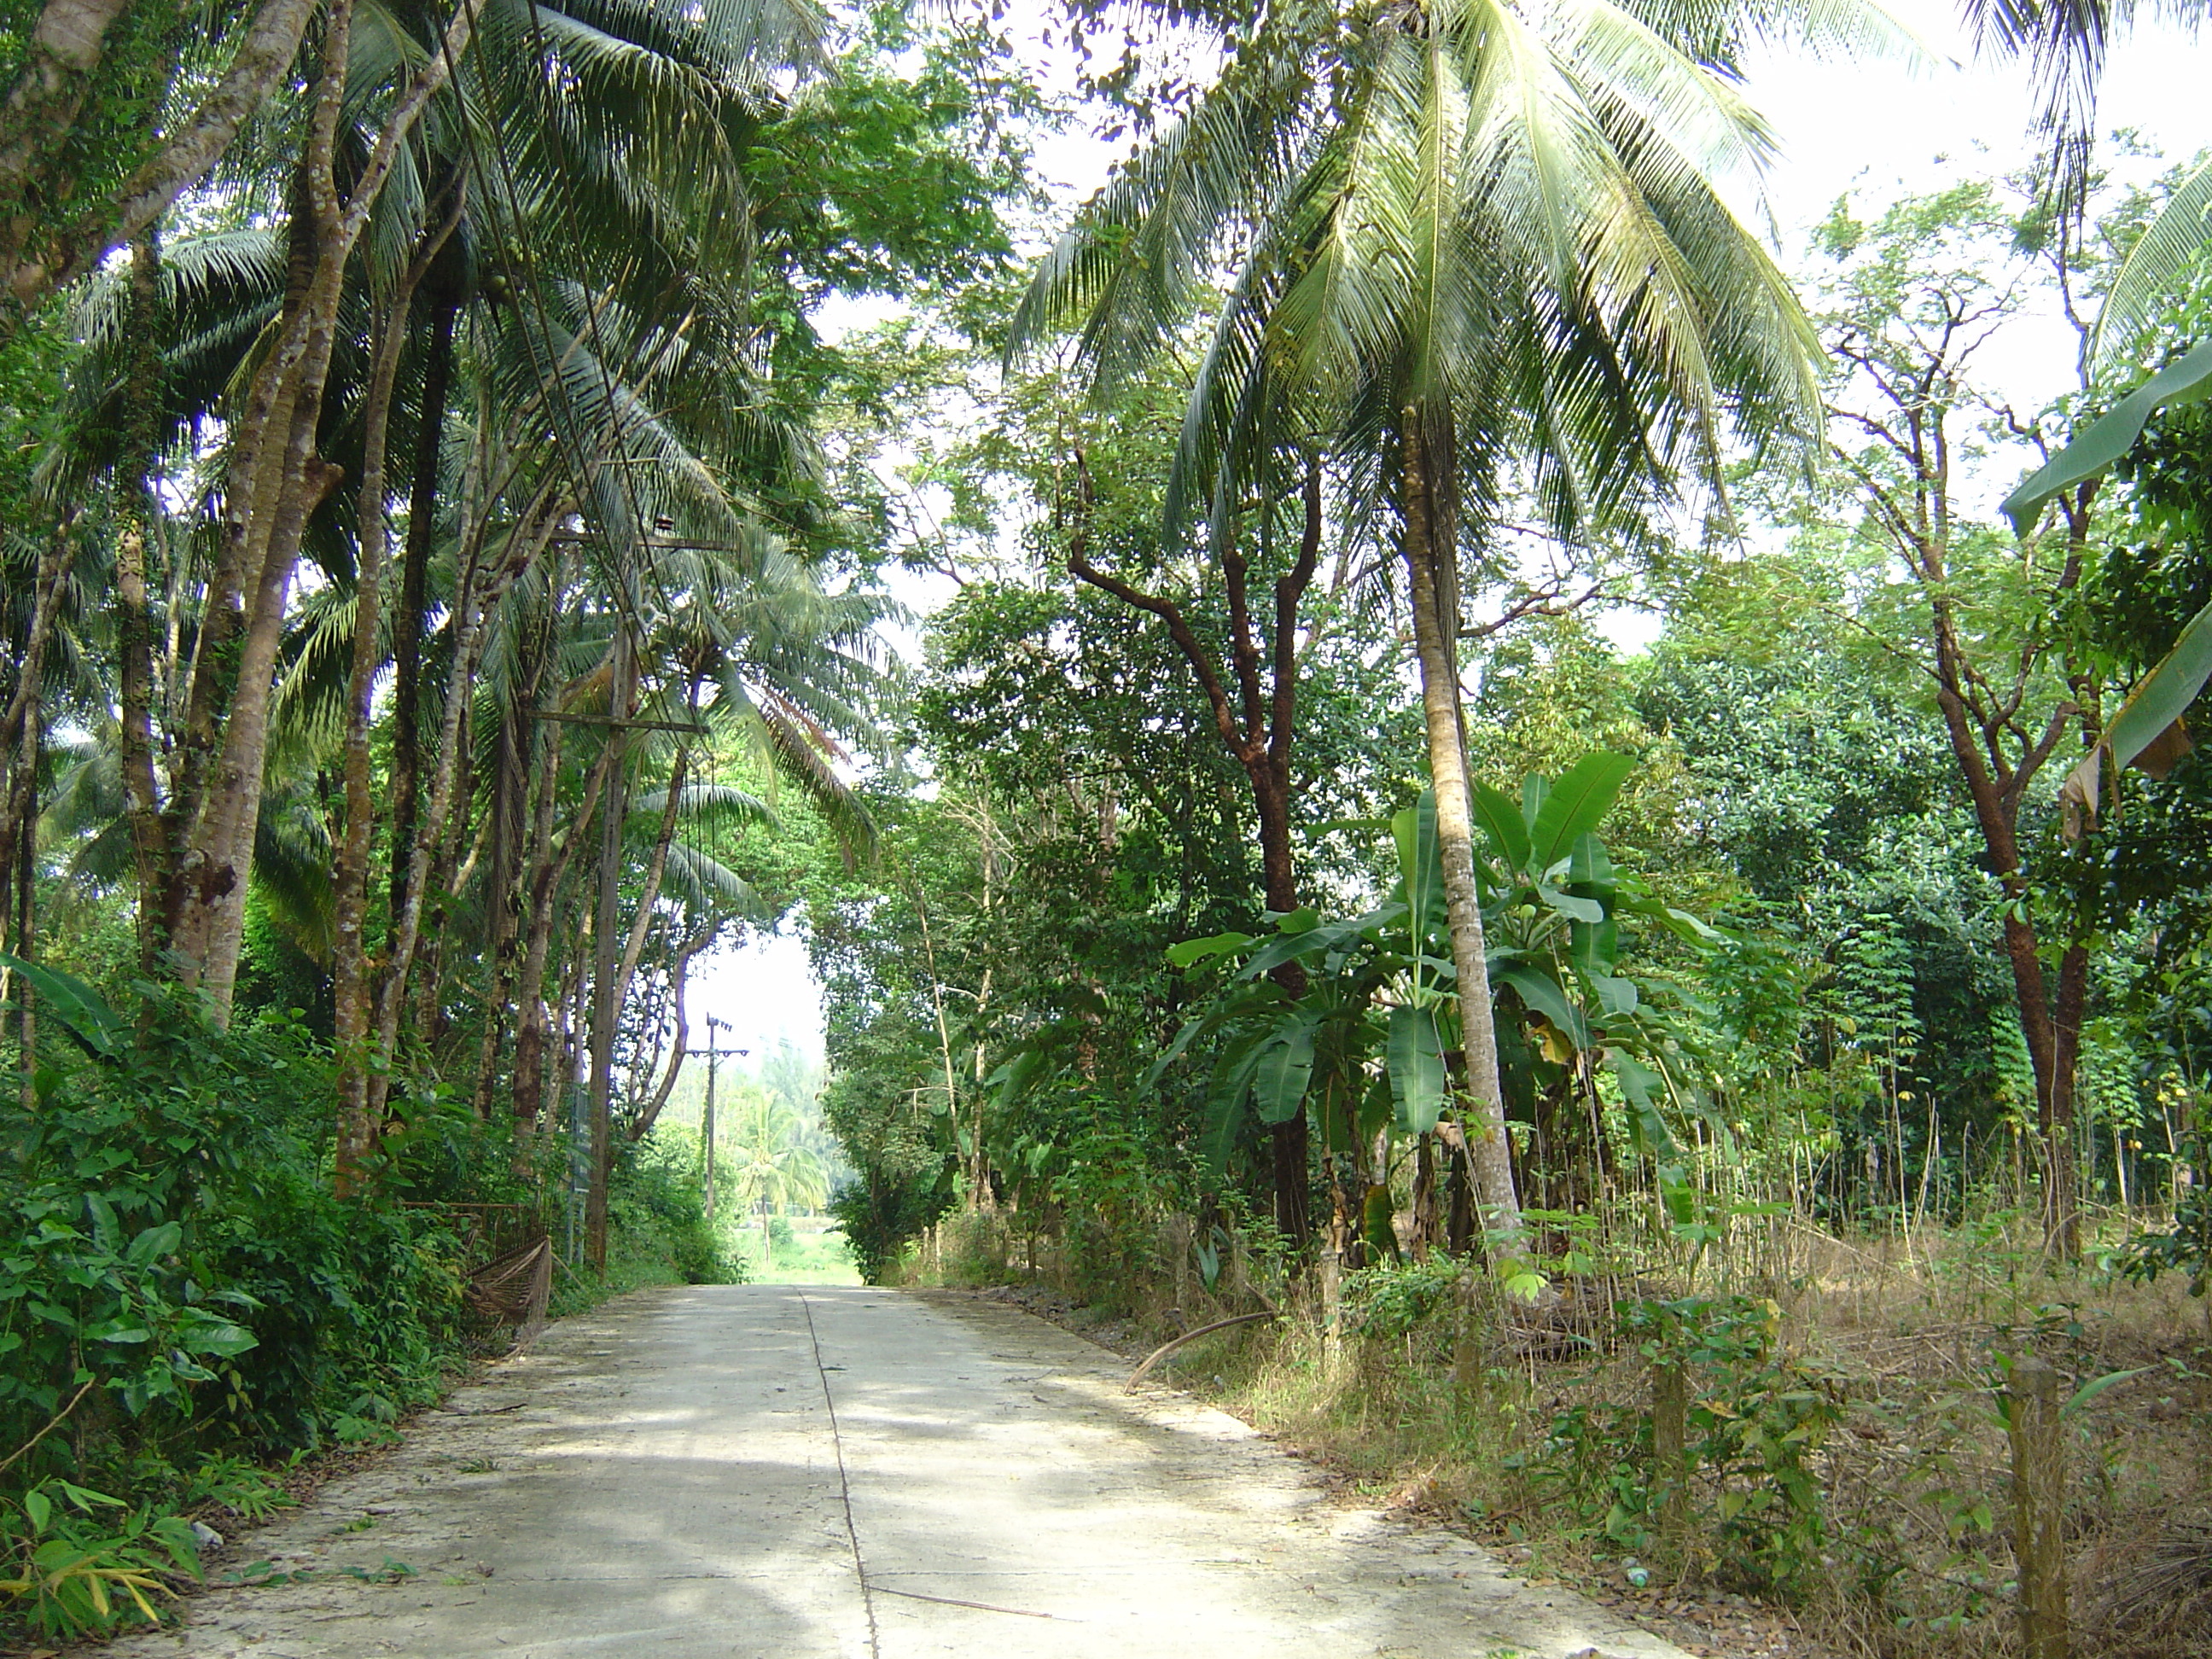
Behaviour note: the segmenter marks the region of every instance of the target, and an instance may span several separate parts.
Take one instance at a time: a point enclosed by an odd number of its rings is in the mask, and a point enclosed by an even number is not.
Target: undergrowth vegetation
[[[198,1563],[192,1519],[255,1519],[287,1503],[285,1473],[307,1455],[388,1441],[404,1414],[434,1401],[477,1354],[499,1352],[507,1335],[468,1305],[466,1273],[492,1243],[474,1223],[495,1215],[526,1230],[549,1187],[515,1170],[511,1148],[464,1104],[436,1091],[398,1097],[375,1189],[344,1200],[331,1192],[330,1053],[293,1015],[266,1015],[218,1031],[191,1001],[141,985],[134,1006],[118,1010],[68,975],[40,970],[45,1011],[73,1040],[53,1047],[27,1093],[0,1109],[0,1592],[43,1637],[59,1638],[150,1619]],[[702,1219],[696,1169],[647,1139],[617,1169],[609,1273],[560,1285],[556,1308],[573,1309],[642,1284],[726,1280],[734,1270]]]
[[[1457,1527],[1510,1553],[1532,1573],[1565,1576],[1652,1617],[1732,1593],[1768,1604],[1795,1626],[1790,1654],[1869,1659],[1938,1659],[2011,1651],[2015,1588],[2007,1380],[2022,1355],[2041,1355],[2061,1374],[2075,1652],[2089,1659],[2180,1659],[2212,1640],[2212,1578],[2193,1569],[2212,1492],[2212,1335],[2186,1275],[2148,1275],[2116,1224],[2080,1267],[2054,1267],[2031,1217],[1996,1208],[1965,1226],[1826,1237],[1775,1218],[1740,1224],[1735,1252],[1755,1273],[1707,1266],[1679,1237],[1641,1243],[1635,1220],[1610,1232],[1620,1246],[1536,1304],[1500,1292],[1490,1277],[1442,1255],[1345,1273],[1334,1299],[1237,1243],[1214,1271],[1198,1249],[1177,1257],[1190,1218],[1162,1214],[1124,1237],[1111,1293],[1048,1243],[1033,1261],[1014,1217],[983,1212],[950,1216],[907,1260],[910,1277],[960,1285],[1038,1284],[1069,1296],[1143,1346],[1256,1305],[1290,1315],[1200,1337],[1174,1352],[1160,1375],[1317,1454],[1376,1505]]]

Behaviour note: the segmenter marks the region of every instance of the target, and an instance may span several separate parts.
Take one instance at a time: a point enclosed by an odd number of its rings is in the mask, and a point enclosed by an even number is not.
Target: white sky
[[[1863,190],[1869,203],[2011,167],[2024,153],[2031,98],[2023,71],[2011,64],[1977,63],[1945,0],[1893,0],[1893,7],[1948,64],[1913,72],[1893,63],[1838,66],[1780,53],[1764,54],[1751,64],[1747,95],[1776,129],[1781,151],[1765,184],[1785,264],[1795,268],[1808,228],[1824,217],[1839,193]],[[2173,162],[2212,144],[2212,100],[2205,97],[2206,44],[2163,27],[2142,26],[2112,56],[2103,90],[2104,125],[2127,125]],[[781,936],[705,963],[690,994],[695,1021],[710,1013],[729,1024],[732,1041],[760,1051],[784,1035],[814,1055],[822,1050],[820,998],[799,940]],[[2072,385],[2072,336],[2056,320],[2014,329],[1992,368],[2018,407],[2037,409]],[[1068,212],[1102,182],[1123,149],[1073,132],[1048,137],[1037,146],[1039,172],[1061,189]],[[1613,631],[1624,645],[1638,643],[1657,623],[1625,617]],[[1038,48],[1036,59],[1055,81],[1065,74],[1059,55]],[[927,605],[929,588],[901,592],[908,604]],[[2146,177],[2157,168],[2137,161],[2129,177]]]

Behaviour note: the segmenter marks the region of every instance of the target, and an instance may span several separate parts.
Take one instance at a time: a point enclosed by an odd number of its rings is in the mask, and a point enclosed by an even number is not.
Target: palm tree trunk
[[[418,814],[420,753],[421,653],[427,605],[428,572],[434,537],[445,413],[450,389],[454,337],[459,307],[457,291],[438,291],[434,295],[398,602],[394,618],[392,787],[393,846],[412,848]],[[391,874],[390,915],[396,919],[404,908],[408,874],[406,861],[395,859]]]
[[[57,626],[79,542],[68,525],[55,530],[41,551],[36,579],[37,591],[27,632],[17,649],[15,684],[3,716],[0,714],[0,891],[7,890],[21,847],[30,843],[35,830],[30,817],[35,805],[34,775],[40,751],[37,738],[45,659]],[[0,931],[8,926],[4,911],[0,909]]]
[[[617,1006],[626,1003],[646,942],[653,905],[657,902],[680,811],[681,796],[688,767],[688,748],[679,746],[667,786],[667,800],[633,922],[625,943],[615,981],[615,1000]]]
[[[248,422],[237,443],[226,502],[222,581],[212,589],[219,596],[252,574],[253,592],[220,645],[241,641],[232,672],[224,650],[211,663],[231,688],[217,745],[214,701],[196,699],[192,753],[214,765],[180,805],[185,852],[173,866],[171,939],[185,980],[207,992],[218,1020],[227,1020],[242,940],[245,895],[259,809],[276,662],[287,599],[306,523],[338,480],[338,471],[316,456],[323,396],[335,343],[344,270],[411,131],[473,30],[477,0],[463,0],[446,30],[442,50],[427,59],[389,109],[374,146],[354,175],[350,195],[340,197],[336,161],[353,0],[330,0],[312,132],[296,193],[311,224],[304,241],[294,241],[295,274],[303,257],[310,272],[304,304],[289,311],[284,332],[248,400]],[[282,375],[283,392],[264,386],[271,370]],[[255,480],[241,505],[235,488],[246,477]],[[273,464],[269,443],[283,434]],[[289,422],[273,418],[289,401]]]
[[[25,716],[14,775],[10,781],[9,804],[16,825],[12,860],[13,892],[0,884],[0,894],[8,894],[13,914],[8,919],[8,943],[16,955],[27,962],[34,957],[36,856],[39,769],[43,749],[43,708],[34,693]],[[26,1112],[36,1111],[37,1060],[35,998],[28,983],[15,987],[18,1030],[21,1103]]]
[[[611,748],[603,750],[591,773],[576,817],[557,857],[548,860],[540,868],[534,885],[517,999],[517,1027],[513,1102],[519,1135],[539,1121],[544,1101],[548,1016],[543,997],[558,892],[594,814],[613,758]],[[558,748],[553,748],[550,772],[557,776]],[[542,809],[550,815],[550,801]]]
[[[1498,1069],[1485,933],[1474,870],[1469,785],[1458,710],[1454,619],[1444,614],[1443,562],[1457,558],[1432,468],[1430,434],[1419,410],[1408,408],[1402,422],[1404,556],[1413,615],[1449,928],[1456,975],[1469,1103],[1466,1136],[1478,1208],[1498,1250],[1510,1255],[1521,1249],[1522,1227],[1515,1187]]]
[[[602,803],[600,861],[593,921],[593,991],[590,1034],[589,1140],[591,1178],[585,1205],[586,1249],[592,1267],[604,1273],[606,1260],[609,1188],[613,1151],[611,1118],[613,1058],[620,1007],[617,994],[616,901],[627,801],[624,723],[634,717],[637,688],[636,646],[626,617],[617,622],[609,705],[612,718],[605,753],[612,761]]]
[[[390,408],[410,294],[394,294],[379,320],[372,343],[372,374],[364,408],[364,468],[357,506],[358,540],[353,645],[343,747],[344,823],[335,870],[334,1042],[339,1089],[333,1182],[337,1197],[346,1198],[357,1190],[377,1132],[368,1111],[371,1000],[364,934],[368,869],[375,811],[369,751],[374,678],[381,659],[382,593],[388,537],[384,497]]]
[[[489,1111],[492,1085],[505,1035],[506,1014],[512,992],[519,914],[519,890],[515,878],[525,781],[521,775],[522,748],[515,728],[521,723],[519,710],[509,710],[502,718],[487,828],[490,856],[485,886],[489,929],[482,949],[487,986],[473,1103],[480,1117]]]
[[[162,886],[165,846],[154,758],[152,708],[154,692],[153,638],[147,557],[154,518],[160,509],[152,483],[161,398],[160,346],[156,338],[159,254],[155,234],[150,230],[133,246],[131,274],[130,444],[117,480],[123,508],[115,538],[116,634],[120,697],[119,759],[139,896],[137,926],[140,971],[149,975],[155,970],[155,924]]]
[[[353,645],[343,754],[345,825],[335,874],[335,1041],[339,1094],[334,1178],[339,1197],[356,1191],[380,1124],[370,1110],[373,1074],[390,1056],[370,1048],[372,1001],[365,934],[371,843],[375,816],[369,751],[374,677],[382,659],[383,587],[390,542],[386,494],[390,422],[396,380],[415,290],[458,221],[450,210],[441,225],[428,231],[389,295],[373,334],[371,375],[363,405],[363,469],[356,509],[358,545]]]
[[[428,811],[410,849],[393,848],[394,860],[406,856],[410,869],[404,904],[393,924],[390,957],[378,1002],[376,1042],[387,1058],[395,1053],[433,876],[446,872],[446,853],[464,752],[465,717],[484,636],[483,618],[503,598],[508,587],[544,551],[558,521],[556,489],[549,483],[514,530],[504,557],[487,584],[479,582],[479,544],[472,541],[463,560],[453,612],[454,641],[439,743],[439,759]],[[371,1107],[380,1112],[389,1085],[387,1072],[371,1079]]]
[[[474,1103],[478,1116],[489,1116],[504,1035],[514,994],[526,875],[549,863],[559,751],[557,724],[545,746],[552,759],[550,776],[540,780],[535,812],[532,812],[530,761],[534,738],[530,711],[536,707],[544,659],[544,638],[534,623],[525,629],[524,659],[511,701],[502,717],[491,805],[491,859],[487,886],[491,923],[483,956],[489,976]]]

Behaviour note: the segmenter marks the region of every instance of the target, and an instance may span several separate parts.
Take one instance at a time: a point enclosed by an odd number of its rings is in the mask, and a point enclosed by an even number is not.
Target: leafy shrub
[[[2162,1231],[2137,1232],[2123,1245],[2116,1263],[2125,1278],[2147,1282],[2170,1270],[2186,1278],[2191,1296],[2203,1297],[2212,1291],[2212,1187],[2200,1179],[2176,1190],[2170,1227]],[[2179,1157],[2197,1170],[2205,1169],[2208,1147],[2212,1146],[2212,1127],[2199,1123],[2181,1146]]]
[[[33,969],[44,1012],[82,1051],[49,1053],[27,1110],[12,1095],[0,1105],[0,1451],[10,1451],[12,1493],[0,1493],[0,1589],[50,1637],[102,1631],[125,1619],[155,1617],[164,1574],[197,1570],[189,1526],[174,1511],[185,1503],[221,1501],[250,1515],[278,1500],[246,1455],[381,1435],[407,1407],[429,1401],[463,1354],[460,1247],[441,1212],[378,1198],[340,1202],[328,1188],[328,1056],[294,1019],[267,1018],[218,1032],[192,1003],[140,987],[141,1008],[129,1019],[69,976]],[[418,1180],[402,1136],[385,1154],[394,1187]]]
[[[689,1284],[740,1283],[742,1265],[726,1252],[704,1212],[703,1196],[696,1164],[688,1151],[650,1135],[619,1160],[608,1190],[611,1227],[623,1251],[641,1261],[664,1267]]]
[[[191,1005],[143,988],[143,1017],[130,1024],[77,982],[49,973],[40,991],[83,1048],[88,1063],[39,1073],[34,1110],[0,1107],[0,1139],[14,1154],[0,1175],[0,1429],[13,1445],[34,1432],[72,1391],[91,1387],[97,1406],[78,1419],[108,1428],[40,1449],[56,1461],[78,1450],[112,1458],[131,1445],[238,1441],[263,1449],[313,1444],[428,1400],[460,1354],[461,1272],[458,1244],[435,1212],[331,1196],[323,1150],[331,1081],[325,1056],[294,1022],[275,1018],[226,1034],[211,1028]]]
[[[1729,1296],[1632,1302],[1621,1310],[1622,1327],[1652,1367],[1679,1369],[1685,1386],[1683,1468],[1673,1472],[1657,1467],[1652,1408],[1579,1406],[1556,1415],[1540,1449],[1524,1465],[1540,1486],[1566,1505],[1582,1526],[1630,1552],[1695,1541],[1711,1558],[1692,1562],[1743,1588],[1790,1596],[1820,1580],[1827,1526],[1813,1462],[1823,1437],[1842,1417],[1842,1395],[1835,1378],[1775,1349],[1779,1315],[1772,1303]],[[1662,1515],[1670,1494],[1678,1492],[1683,1515],[1680,1537],[1662,1540]]]
[[[1046,1163],[1058,1164],[1048,1186],[1049,1200],[1062,1214],[1062,1240],[1071,1273],[1072,1288],[1079,1299],[1117,1315],[1139,1311],[1146,1279],[1158,1280],[1161,1218],[1181,1206],[1170,1160],[1138,1130],[1118,1121],[1110,1103],[1092,1099],[1081,1103],[1086,1114]]]
[[[0,1592],[25,1611],[40,1635],[64,1639],[88,1632],[106,1632],[134,1616],[149,1624],[160,1620],[155,1599],[173,1595],[163,1580],[170,1572],[197,1577],[199,1572],[196,1541],[188,1522],[144,1506],[132,1510],[119,1499],[58,1480],[49,1480],[0,1504],[0,1552],[4,1552],[8,1576],[0,1579]]]
[[[849,1243],[855,1264],[865,1283],[884,1284],[896,1272],[908,1246],[951,1208],[954,1196],[943,1177],[924,1182],[881,1165],[863,1165],[857,1179],[832,1194],[827,1207]]]
[[[1401,1340],[1438,1313],[1451,1309],[1457,1285],[1467,1269],[1465,1262],[1439,1255],[1423,1263],[1364,1268],[1345,1275],[1341,1294],[1346,1329],[1362,1337]]]

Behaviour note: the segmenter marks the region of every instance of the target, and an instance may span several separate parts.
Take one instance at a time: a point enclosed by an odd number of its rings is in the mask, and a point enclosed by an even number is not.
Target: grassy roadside
[[[1558,1303],[1540,1310],[1462,1293],[1455,1267],[1413,1266],[1348,1276],[1333,1336],[1309,1297],[1290,1293],[1291,1318],[1199,1339],[1168,1362],[1173,1382],[1309,1453],[1359,1501],[1472,1534],[1539,1579],[1559,1578],[1613,1604],[1692,1650],[1732,1659],[1992,1659],[2015,1652],[2009,1450],[2002,1415],[2006,1366],[2028,1352],[2053,1364],[2076,1403],[2065,1417],[2067,1538],[2077,1659],[2199,1659],[2212,1652],[2212,1349],[2203,1307],[2178,1279],[2130,1283],[2098,1265],[2054,1273],[2018,1221],[2001,1217],[1969,1230],[1839,1240],[1806,1231],[1779,1241],[1763,1282],[1725,1287],[1569,1279]],[[1172,1272],[1132,1275],[1125,1299],[1080,1306],[1053,1289],[1049,1260],[1035,1282],[989,1240],[954,1231],[935,1244],[934,1280],[1029,1283],[1023,1303],[1130,1354],[1251,1303],[1185,1283],[1179,1310]],[[1662,1466],[1653,1445],[1658,1375],[1670,1363],[1685,1375],[1681,1463]]]

